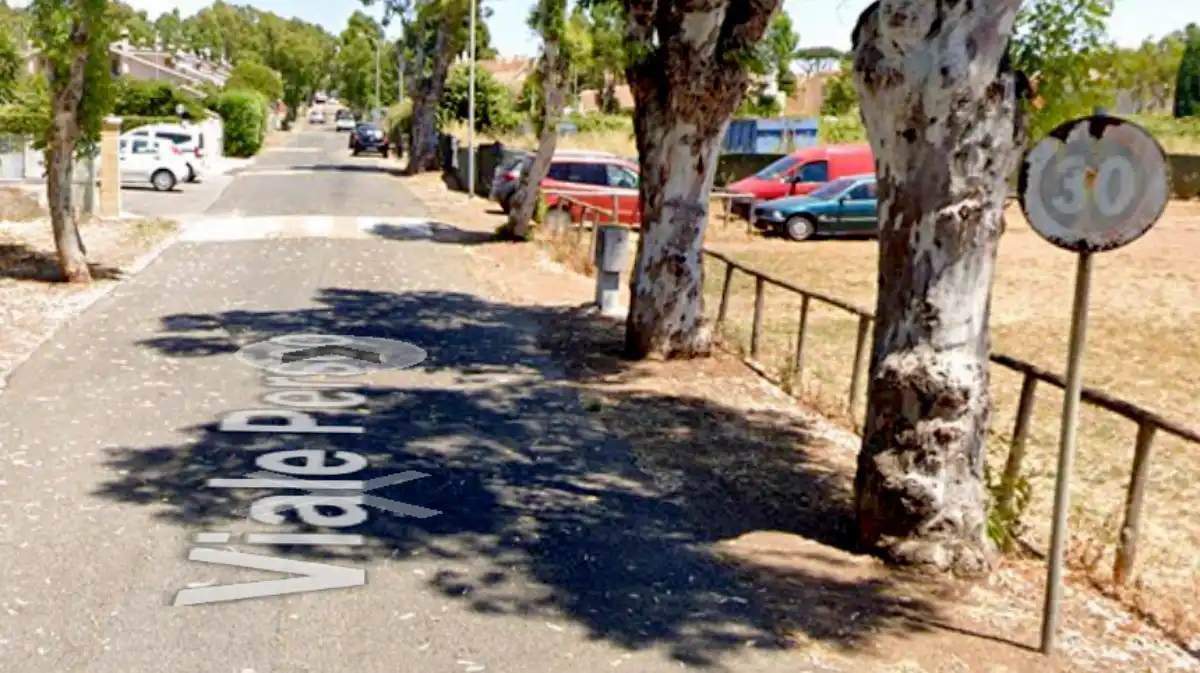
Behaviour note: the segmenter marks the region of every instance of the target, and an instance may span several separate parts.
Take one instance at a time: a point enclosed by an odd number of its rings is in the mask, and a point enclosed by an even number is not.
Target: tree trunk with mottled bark
[[[546,41],[543,48],[543,115],[537,152],[531,164],[521,177],[521,182],[513,200],[513,206],[506,226],[516,238],[527,238],[531,221],[536,208],[540,185],[547,176],[556,148],[558,127],[565,104],[565,85],[558,45],[553,41]]]
[[[919,0],[883,0],[866,8],[854,30],[854,74],[864,122],[876,159],[879,194],[880,247],[877,308],[867,414],[855,485],[861,544],[892,562],[963,575],[985,574],[992,568],[996,551],[987,534],[988,492],[984,479],[985,445],[993,406],[989,394],[990,296],[1007,190],[1006,178],[1016,166],[1025,139],[1016,77],[1005,56],[1019,0],[932,3]]]
[[[781,0],[627,0],[628,21],[627,38],[632,53],[642,52],[627,68],[627,79],[636,102],[635,127],[640,160],[642,220],[634,274],[631,279],[631,305],[626,328],[626,356],[636,359],[651,357],[677,358],[702,357],[711,352],[711,332],[703,317],[703,271],[702,248],[719,151],[728,120],[740,104],[749,79],[746,55],[757,46]]]
[[[437,162],[438,141],[436,115],[439,102],[443,94],[448,73],[453,59],[457,51],[452,43],[451,33],[456,27],[456,14],[448,11],[439,28],[435,44],[430,75],[422,78],[413,101],[409,158],[405,171],[405,175],[413,175],[436,168]]]
[[[88,56],[86,45],[88,38],[82,26],[76,26],[72,34],[76,44],[76,50],[65,81],[55,81],[50,77],[52,119],[46,152],[48,205],[57,253],[64,281],[86,283],[92,280],[85,250],[80,236],[73,200],[73,180],[75,155],[81,133],[78,116],[85,85],[85,73]]]

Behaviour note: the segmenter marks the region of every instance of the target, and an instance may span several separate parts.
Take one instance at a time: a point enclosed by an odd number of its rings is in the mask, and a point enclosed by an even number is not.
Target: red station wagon
[[[875,164],[873,154],[868,144],[814,146],[801,149],[772,163],[755,174],[726,186],[726,190],[753,194],[758,202],[792,196],[806,195],[827,183],[848,176],[875,172]],[[743,209],[748,210],[749,203],[738,203]]]
[[[565,195],[546,194],[546,205],[551,208],[559,205],[571,211],[573,220],[580,220],[583,208],[576,204],[571,204],[568,199],[600,208],[607,212],[614,208],[614,196],[618,212],[618,223],[639,227],[641,219],[638,164],[607,153],[563,150],[555,154],[546,179],[542,183],[543,190],[562,190],[569,193]],[[495,190],[497,199],[506,211],[524,167],[532,159],[527,159],[525,163],[513,168],[502,175]],[[611,221],[606,215],[600,214],[601,223]]]

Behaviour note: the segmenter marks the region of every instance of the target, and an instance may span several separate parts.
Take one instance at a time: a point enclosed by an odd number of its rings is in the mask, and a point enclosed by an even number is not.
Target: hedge
[[[121,132],[124,133],[137,128],[154,124],[179,124],[179,118],[174,116],[122,116]]]
[[[244,90],[235,90],[217,94],[210,102],[210,106],[222,117],[224,128],[224,152],[226,156],[244,158],[255,155],[261,148],[266,134],[269,111],[269,104],[264,96],[258,93]]]

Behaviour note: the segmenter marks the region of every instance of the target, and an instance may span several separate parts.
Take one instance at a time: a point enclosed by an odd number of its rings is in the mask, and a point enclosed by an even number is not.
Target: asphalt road
[[[295,151],[272,152],[229,187],[195,228],[285,217],[393,219],[348,238],[299,228],[296,237],[203,237],[179,243],[61,330],[13,374],[0,400],[0,668],[7,673],[444,673],[454,672],[581,673],[620,670],[657,673],[690,667],[745,672],[811,670],[775,645],[754,595],[696,549],[709,538],[687,525],[676,504],[638,474],[627,454],[585,411],[553,362],[535,348],[537,311],[496,302],[463,237],[419,227],[421,210],[397,182],[375,169],[277,173],[298,165],[377,167],[377,160],[346,158],[344,136],[316,131],[298,135]],[[291,333],[338,333],[403,340],[426,350],[429,358],[415,367],[353,380],[354,408],[312,413],[321,426],[361,426],[363,434],[220,431],[219,421],[234,412],[273,407],[264,375],[233,355],[244,344]],[[360,546],[251,545],[240,535],[251,532],[313,532],[285,511],[278,526],[249,519],[253,500],[305,491],[216,488],[207,480],[245,478],[267,450],[344,450],[368,459],[364,471],[332,479],[368,479],[416,471],[427,476],[367,493],[436,512],[424,519],[372,506],[366,520],[336,532],[361,536]],[[341,576],[365,571],[365,586],[197,605],[173,605],[182,590],[290,577],[297,565],[266,572],[230,565],[265,559],[342,566]],[[196,536],[204,532],[232,535],[226,543]],[[202,562],[207,553],[226,563]]]

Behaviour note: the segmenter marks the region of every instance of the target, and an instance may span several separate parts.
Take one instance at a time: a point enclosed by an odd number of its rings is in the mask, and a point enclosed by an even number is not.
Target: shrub
[[[279,74],[268,66],[252,61],[244,61],[234,67],[225,85],[225,91],[247,90],[259,92],[272,101],[282,99],[284,92],[283,81]]]
[[[412,119],[412,105],[410,99],[405,99],[400,103],[389,108],[385,120],[385,131],[392,142],[398,144],[410,134]]]
[[[205,116],[205,108],[202,102],[183,92],[168,82],[141,81],[123,77],[117,80],[114,114],[124,117],[171,117],[177,120],[176,111],[178,105],[183,105],[187,116],[193,119],[202,120]]]
[[[264,96],[260,93],[243,90],[226,91],[216,96],[211,103],[214,110],[221,116],[224,126],[224,152],[228,157],[251,157],[260,150],[267,130],[268,106]]]
[[[633,133],[633,122],[631,117],[627,115],[589,114],[585,115],[578,114],[565,117],[563,121],[575,124],[579,132],[584,133],[622,132]]]
[[[1187,27],[1186,32],[1187,37],[1186,48],[1181,60],[1178,73],[1174,110],[1174,117],[1181,118],[1200,116],[1200,30],[1193,24]]]
[[[520,122],[519,115],[515,112],[512,93],[488,71],[480,68],[475,72],[476,104],[476,130],[495,133],[506,133],[515,130]],[[469,122],[469,97],[470,75],[468,66],[460,65],[452,69],[447,79],[444,93],[439,103],[438,120],[441,128],[456,121]]]
[[[178,123],[178,118],[174,116],[143,116],[131,115],[129,116],[122,116],[121,132],[124,133],[137,128],[154,124],[173,124]]]

